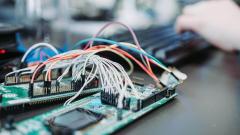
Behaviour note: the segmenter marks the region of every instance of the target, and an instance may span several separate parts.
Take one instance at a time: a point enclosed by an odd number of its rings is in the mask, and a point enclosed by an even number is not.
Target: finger
[[[198,30],[199,23],[199,19],[195,18],[197,17],[191,16],[183,15],[179,17],[178,17],[175,27],[177,32],[180,33],[184,31],[192,31],[197,32]]]
[[[193,15],[195,13],[193,11],[195,7],[195,5],[190,5],[185,7],[184,6],[183,13],[185,15]]]
[[[213,2],[211,1],[202,1],[200,2],[199,2],[195,4],[186,6],[183,10],[183,14],[188,15],[193,15],[200,14],[206,11],[206,10],[208,11],[210,5],[213,5],[211,3]]]

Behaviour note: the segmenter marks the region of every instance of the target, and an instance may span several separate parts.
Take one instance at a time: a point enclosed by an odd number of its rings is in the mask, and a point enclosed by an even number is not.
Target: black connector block
[[[60,82],[58,81],[56,81],[56,93],[59,93],[60,91]]]
[[[51,93],[51,81],[44,81],[44,87],[45,93],[46,95],[50,95]]]
[[[81,80],[76,80],[78,81],[72,81],[72,85],[73,91],[77,91],[81,88],[83,84]]]
[[[165,89],[165,90],[153,93],[153,94],[145,99],[141,99],[143,100],[139,99],[137,102],[137,108],[136,112],[137,111],[146,107],[164,98],[164,97],[168,98],[169,97],[175,93],[175,89],[169,90],[170,89]]]
[[[118,103],[119,94],[117,92],[117,94],[115,93],[107,92],[104,90],[102,90],[100,94],[101,101],[103,104],[110,105],[117,107]],[[125,109],[129,110],[130,108],[130,103],[131,99],[129,98],[124,97],[123,100],[123,109]]]
[[[33,96],[34,83],[29,83],[29,85],[28,96],[32,98]]]
[[[85,75],[81,75],[81,79],[79,79],[76,81],[72,81],[72,87],[73,91],[77,91],[81,89],[81,88],[85,82]]]

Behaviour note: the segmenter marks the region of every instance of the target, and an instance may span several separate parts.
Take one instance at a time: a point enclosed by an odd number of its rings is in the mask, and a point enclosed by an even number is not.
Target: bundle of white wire
[[[53,58],[56,57],[62,57],[71,54],[82,54],[77,57],[73,59],[70,59],[70,63],[63,62],[62,60],[58,60],[50,63],[46,67],[47,72],[46,73],[45,80],[47,80],[47,76],[50,72],[57,64],[57,63],[67,67],[62,74],[58,77],[57,81],[60,82],[63,78],[70,70],[71,67],[73,67],[72,70],[73,70],[72,75],[72,80],[75,81],[81,79],[82,75],[86,75],[86,68],[90,66],[91,70],[87,75],[85,81],[83,85],[75,95],[67,100],[64,104],[64,105],[68,105],[69,104],[78,97],[86,86],[95,78],[98,77],[101,84],[101,88],[105,90],[106,92],[115,93],[115,94],[119,93],[118,104],[118,108],[122,108],[123,106],[123,98],[129,96],[129,94],[134,95],[139,98],[143,97],[142,96],[135,88],[130,78],[129,79],[129,74],[131,74],[133,70],[133,65],[131,61],[127,58],[121,54],[120,54],[114,50],[109,48],[105,48],[107,49],[103,49],[100,51],[109,51],[114,53],[118,55],[124,59],[129,65],[130,69],[127,73],[121,65],[108,59],[96,55],[96,53],[101,52],[97,50],[90,53],[85,53],[85,51],[81,50],[73,50],[60,54],[54,56]],[[58,53],[55,48],[51,45],[46,43],[39,43],[34,45],[27,51],[22,59],[22,62],[24,62],[29,53],[35,49],[41,47],[47,47],[54,51],[56,54]],[[131,91],[127,90],[128,86],[130,87]]]
[[[64,76],[69,72],[71,67],[72,67],[72,80],[74,81],[81,80],[82,75],[85,75],[85,82],[83,85],[74,96],[68,99],[64,104],[64,105],[68,105],[69,104],[78,97],[86,86],[95,78],[98,77],[101,84],[101,88],[105,90],[106,92],[115,93],[119,93],[118,104],[118,108],[122,108],[123,106],[123,98],[129,96],[129,94],[134,95],[140,98],[141,96],[137,91],[134,86],[128,74],[120,64],[112,61],[108,59],[95,55],[100,51],[94,51],[89,53],[85,53],[85,51],[81,50],[74,50],[61,54],[54,56],[56,57],[60,57],[65,56],[71,54],[82,54],[77,57],[73,59],[70,59],[71,63],[67,63],[62,61],[61,60],[50,63],[50,66],[46,66],[47,70],[46,74],[50,74],[49,73],[54,66],[58,63],[59,64],[66,64],[61,66],[66,66],[66,68],[62,74],[57,79],[58,82],[61,82]],[[128,85],[131,89],[131,91],[127,91],[127,90]],[[87,71],[86,68],[90,68],[91,70],[92,71]],[[133,68],[129,63],[132,72]],[[107,49],[106,49],[106,51],[111,51]],[[86,72],[90,72],[87,75]],[[126,61],[129,59],[125,59]],[[117,52],[112,51],[115,53]],[[46,78],[47,80],[47,75]]]
[[[90,81],[91,82],[95,77],[99,78],[99,80],[101,84],[102,90],[103,88],[106,92],[115,93],[119,93],[118,104],[118,108],[122,108],[123,106],[123,99],[124,97],[128,97],[130,93],[127,90],[128,85],[131,89],[131,93],[140,98],[141,96],[137,91],[134,86],[127,73],[121,65],[108,59],[100,57],[94,53],[90,53],[88,54],[80,55],[80,56],[74,59],[73,60],[73,69],[72,76],[73,81],[76,81],[83,78],[80,77],[86,73],[86,68],[90,66],[91,70],[85,80],[85,82],[79,91],[72,97],[66,101],[64,105],[68,105],[69,104],[80,95],[80,94]],[[64,72],[63,74],[66,74],[69,70],[69,68],[67,68]],[[58,79],[58,81],[61,81],[62,77],[61,75]]]

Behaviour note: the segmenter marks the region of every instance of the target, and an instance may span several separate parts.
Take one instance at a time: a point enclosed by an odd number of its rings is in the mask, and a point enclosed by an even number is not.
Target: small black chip
[[[70,134],[74,132],[72,131],[80,130],[84,128],[101,120],[104,116],[104,115],[88,110],[81,108],[77,108],[75,109],[70,111],[55,117],[47,121],[53,134]]]

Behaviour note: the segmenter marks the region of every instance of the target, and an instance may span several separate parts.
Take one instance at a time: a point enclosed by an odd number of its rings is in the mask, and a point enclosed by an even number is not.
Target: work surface
[[[240,135],[240,70],[240,66],[235,55],[231,54],[227,54],[219,51],[215,51],[206,60],[192,64],[188,64],[180,68],[183,72],[188,74],[188,80],[178,88],[178,97],[165,105],[150,113],[116,133],[117,134],[139,135],[144,134],[163,134],[194,135],[213,134],[220,135],[227,134],[236,135]],[[15,113],[16,119],[22,119],[33,116],[37,113],[41,113],[57,106],[53,106],[46,107],[33,111],[29,111],[25,113]],[[2,115],[0,119],[3,119]]]
[[[180,86],[178,91],[179,95],[176,99],[162,107],[154,111],[117,133],[118,134],[138,135],[143,134],[183,135],[202,135],[206,134],[213,135],[240,135],[240,64],[238,63],[236,55],[230,54],[226,54],[216,51],[208,59],[203,62],[196,64],[189,64],[181,68],[182,71],[188,74],[188,78],[186,82]]]

